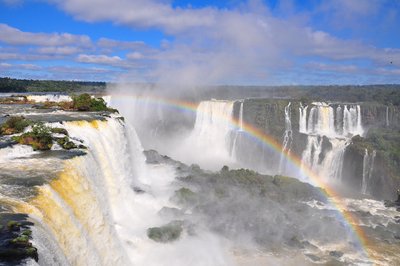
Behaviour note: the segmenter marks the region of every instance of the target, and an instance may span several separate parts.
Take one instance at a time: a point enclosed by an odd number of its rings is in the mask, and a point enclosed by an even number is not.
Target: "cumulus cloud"
[[[152,68],[140,73],[153,81],[166,83],[177,82],[184,84],[215,83],[235,83],[262,79],[266,81],[277,71],[286,71],[298,65],[298,59],[317,56],[329,60],[352,60],[356,59],[369,60],[377,64],[385,64],[391,58],[396,58],[400,55],[398,51],[381,49],[367,45],[359,41],[341,39],[321,30],[316,30],[297,21],[274,16],[269,8],[260,1],[254,0],[231,9],[178,7],[172,6],[168,1],[142,0],[116,0],[111,2],[106,0],[72,0],[58,1],[54,2],[62,9],[78,19],[91,22],[108,21],[136,28],[156,28],[173,37],[172,41],[165,43],[157,50],[132,51],[126,55],[125,66],[131,61],[139,60],[146,66]],[[348,12],[348,14],[365,15],[371,14],[379,5],[379,1],[345,0],[323,2],[321,10],[329,10],[337,13]],[[112,64],[121,64],[121,58],[103,56],[92,58],[81,58],[78,60]],[[98,42],[102,47],[119,46],[129,47],[135,50],[136,43],[122,43],[105,39]],[[279,4],[293,11],[294,5],[289,0]]]
[[[162,29],[170,33],[174,33],[184,31],[190,28],[197,27],[210,26],[214,25],[218,14],[217,10],[210,8],[195,9],[187,8],[174,8],[165,1],[143,0],[117,0],[111,2],[107,0],[66,0],[51,0],[64,10],[79,19],[90,22],[105,21],[111,21],[120,24],[124,24],[142,28],[155,27]]]
[[[5,24],[0,24],[0,42],[13,45],[27,45],[50,46],[61,46],[72,45],[82,47],[89,47],[93,45],[89,37],[85,35],[75,35],[67,33],[39,33],[25,32],[18,29]]]
[[[40,54],[61,55],[71,55],[76,54],[82,51],[82,49],[78,47],[74,46],[49,46],[47,47],[41,47],[36,49],[36,52]]]
[[[325,30],[312,28],[306,18],[291,18],[275,14],[262,1],[254,0],[226,9],[220,9],[213,7],[198,8],[173,6],[170,1],[140,0],[49,0],[63,10],[78,19],[91,22],[100,22],[105,21],[138,29],[160,29],[165,35],[167,40],[161,42],[159,47],[150,47],[141,41],[124,41],[102,38],[94,42],[87,35],[74,35],[66,33],[37,33],[25,32],[4,24],[0,24],[0,42],[12,45],[37,45],[34,50],[35,54],[27,55],[25,51],[0,53],[0,59],[19,60],[45,60],[51,56],[55,58],[69,58],[80,63],[116,67],[127,70],[125,77],[139,77],[143,80],[167,83],[179,83],[184,86],[189,85],[207,84],[266,83],[286,72],[303,67],[313,67],[341,73],[345,71],[356,71],[348,61],[355,60],[367,61],[371,68],[400,67],[400,49],[375,47],[359,40],[342,39]],[[372,15],[382,4],[377,0],[366,1],[358,0],[329,0],[321,2],[318,12],[325,14],[329,12],[346,17]],[[279,1],[279,8],[290,14],[295,13],[295,1]],[[306,65],[316,58],[325,60],[324,65]]]
[[[128,49],[134,49],[145,46],[145,43],[142,41],[120,41],[107,38],[100,38],[97,43],[97,45],[101,48],[109,48]]]
[[[96,55],[80,54],[77,58],[77,60],[78,62],[94,64],[102,64],[111,65],[120,64],[123,60],[118,56],[97,55]]]

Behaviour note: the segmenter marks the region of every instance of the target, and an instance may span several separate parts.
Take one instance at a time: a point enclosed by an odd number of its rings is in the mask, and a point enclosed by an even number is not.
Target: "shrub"
[[[15,117],[10,117],[0,128],[0,133],[6,135],[16,134],[17,133],[21,133],[25,128],[31,124],[31,121],[22,116],[13,116]]]
[[[73,101],[73,108],[79,111],[89,111],[91,106],[91,102],[92,100],[90,95],[86,93],[76,96],[74,96],[72,97]]]
[[[34,124],[31,131],[23,134],[20,136],[14,138],[13,140],[17,141],[18,143],[26,145],[30,145],[35,150],[50,150],[53,144],[53,141],[51,133],[51,128],[50,128],[46,126],[42,123],[37,123],[35,124]]]
[[[72,96],[73,102],[73,108],[79,111],[109,111],[109,109],[106,104],[103,98],[92,98],[89,94],[85,93],[77,96]]]

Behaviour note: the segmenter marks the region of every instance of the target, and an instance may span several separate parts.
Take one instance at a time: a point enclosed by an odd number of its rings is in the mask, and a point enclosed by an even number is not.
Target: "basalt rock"
[[[0,260],[8,262],[12,264],[18,264],[27,258],[31,258],[38,261],[38,255],[37,248],[33,246],[31,241],[32,237],[32,231],[28,228],[34,224],[27,221],[27,215],[21,214],[8,214],[4,213],[0,215]],[[14,219],[16,220],[9,220]]]
[[[183,222],[181,221],[173,221],[161,227],[153,227],[148,229],[147,232],[147,236],[151,239],[157,242],[165,243],[170,242],[177,240],[180,236],[183,230]]]

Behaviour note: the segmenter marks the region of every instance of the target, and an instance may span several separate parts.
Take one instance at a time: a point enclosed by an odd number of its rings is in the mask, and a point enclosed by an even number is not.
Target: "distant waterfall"
[[[301,133],[319,135],[324,135],[330,137],[346,137],[350,135],[362,135],[364,131],[362,126],[360,105],[346,105],[342,108],[340,105],[335,108],[323,102],[316,102],[311,105],[311,108],[309,114],[307,114],[307,109],[310,106],[300,106],[299,111],[300,115],[299,120],[299,132]]]
[[[308,136],[307,143],[307,145],[305,149],[302,154],[302,164],[308,165],[312,170],[316,171],[319,164],[319,156],[322,150],[322,144],[323,138],[319,136]]]
[[[237,146],[237,142],[240,135],[243,130],[243,114],[244,104],[244,100],[242,100],[240,101],[239,114],[239,129],[234,131],[233,136],[233,140],[230,151],[230,154],[232,158],[237,159],[237,153],[236,155]]]
[[[282,174],[285,170],[285,159],[284,154],[290,152],[293,140],[292,128],[291,119],[291,102],[289,102],[289,103],[285,108],[284,110],[285,114],[285,131],[283,137],[282,148],[282,152],[280,157],[279,168],[279,173]]]
[[[350,134],[351,135],[362,135],[363,133],[363,129],[361,123],[361,115],[360,106],[358,105],[353,105],[349,107],[346,104],[344,107],[343,129],[343,135],[345,136]]]
[[[212,169],[220,169],[223,164],[229,164],[235,160],[231,157],[232,149],[231,135],[233,128],[232,121],[234,101],[226,101],[212,100],[210,101],[201,101],[197,108],[195,124],[190,136],[185,141],[185,147],[190,148],[191,152],[196,162],[205,168]],[[186,158],[179,158],[188,163],[192,163]]]
[[[300,106],[299,111],[299,132],[308,135],[306,147],[302,154],[302,164],[307,165],[321,176],[330,179],[341,180],[342,176],[343,160],[345,150],[349,143],[350,137],[358,134],[362,135],[364,131],[362,127],[360,106],[356,105],[332,106],[326,103],[320,102],[315,102],[308,106]],[[323,142],[323,136],[327,136],[326,140],[329,144],[324,151]],[[309,113],[306,112],[309,107]]]
[[[366,148],[365,151],[363,159],[363,167],[362,180],[361,191],[363,194],[367,194],[369,193],[368,189],[370,181],[372,176],[374,164],[375,156],[376,156],[376,152],[377,151],[373,150],[372,154],[368,154],[368,150]]]
[[[306,106],[304,107],[300,102],[299,113],[299,132],[302,133],[306,133],[307,131],[307,110],[308,106]]]

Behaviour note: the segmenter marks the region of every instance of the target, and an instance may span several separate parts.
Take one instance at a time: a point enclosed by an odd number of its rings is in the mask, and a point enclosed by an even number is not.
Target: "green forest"
[[[198,96],[213,97],[218,98],[224,96],[238,99],[250,97],[273,98],[298,99],[302,99],[302,102],[316,101],[363,102],[377,102],[388,105],[400,106],[400,85],[394,84],[389,84],[385,85],[357,85],[303,86],[223,86],[200,88]],[[0,79],[0,92],[59,92],[68,93],[95,92],[100,93],[105,91],[107,82],[79,81],[37,80],[16,79],[5,77]]]

